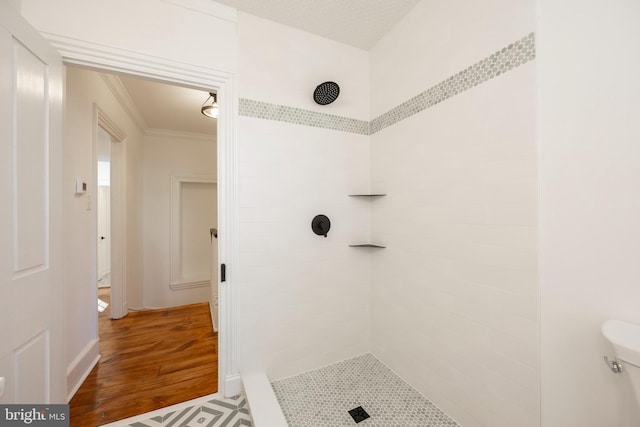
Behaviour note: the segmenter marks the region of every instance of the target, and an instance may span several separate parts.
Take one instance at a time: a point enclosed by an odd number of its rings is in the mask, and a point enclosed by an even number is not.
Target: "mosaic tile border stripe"
[[[500,50],[460,72],[439,83],[381,115],[371,121],[370,134],[374,134],[383,129],[435,105],[458,94],[507,72],[525,63],[535,59],[535,32],[530,34]]]
[[[275,104],[243,98],[239,99],[239,112],[241,116],[277,121],[366,135],[372,135],[388,127],[452,97],[535,59],[535,32],[528,35],[501,49],[491,55],[415,96],[374,119],[370,122],[298,108]]]
[[[284,122],[347,132],[365,135],[369,135],[369,122],[350,118],[281,105],[277,105],[264,102],[241,98],[239,101],[239,112],[241,116],[251,117]]]

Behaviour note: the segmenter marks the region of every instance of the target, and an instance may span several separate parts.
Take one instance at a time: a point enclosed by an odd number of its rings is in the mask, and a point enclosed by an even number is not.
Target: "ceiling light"
[[[209,93],[209,96],[202,106],[201,109],[202,114],[210,118],[217,118],[219,110],[218,111],[217,96],[215,93]]]

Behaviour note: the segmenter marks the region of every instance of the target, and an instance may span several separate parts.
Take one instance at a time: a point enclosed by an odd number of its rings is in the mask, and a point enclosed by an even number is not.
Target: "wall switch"
[[[76,179],[75,182],[75,194],[84,194],[87,190],[87,184],[80,179]]]
[[[5,379],[4,377],[0,377],[0,399],[3,396],[5,387]]]

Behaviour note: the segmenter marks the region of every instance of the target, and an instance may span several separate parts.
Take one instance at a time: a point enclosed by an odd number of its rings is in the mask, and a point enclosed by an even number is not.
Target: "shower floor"
[[[371,354],[366,354],[361,356],[272,383],[273,389],[287,421],[290,427],[347,426],[401,426],[458,427],[457,423],[450,418],[427,399],[392,372]],[[356,424],[348,411],[361,406],[370,417]]]

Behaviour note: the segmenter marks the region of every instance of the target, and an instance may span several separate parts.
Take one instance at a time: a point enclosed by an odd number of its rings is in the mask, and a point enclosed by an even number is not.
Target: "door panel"
[[[50,399],[48,382],[50,377],[49,372],[49,365],[48,354],[49,346],[48,331],[44,331],[14,351],[14,363],[16,375],[15,384],[15,391],[16,401],[21,402],[48,402]]]
[[[65,312],[61,274],[62,259],[61,236],[61,146],[63,87],[61,57],[5,2],[0,2],[0,201],[0,332],[0,376],[6,379],[5,392],[0,398],[0,403],[66,403],[66,382],[64,352],[63,317]]]
[[[13,62],[14,117],[15,129],[13,133],[13,184],[14,273],[27,273],[31,270],[45,268],[48,263],[46,249],[48,245],[47,206],[49,180],[47,167],[48,161],[47,157],[48,135],[46,130],[47,114],[47,67],[42,61],[18,41],[12,38]]]

